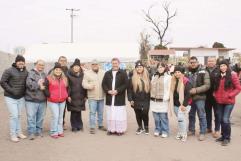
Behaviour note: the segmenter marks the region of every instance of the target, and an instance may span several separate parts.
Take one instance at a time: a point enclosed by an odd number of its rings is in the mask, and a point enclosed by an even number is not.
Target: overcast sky
[[[23,46],[27,47],[32,45],[44,43],[61,43],[70,41],[70,19],[69,12],[64,9],[69,8],[77,8],[81,10],[75,14],[78,14],[74,21],[75,42],[84,43],[121,43],[134,44],[139,42],[139,33],[144,30],[153,35],[152,44],[158,43],[156,42],[153,34],[149,28],[150,26],[144,21],[142,9],[148,9],[151,4],[159,4],[163,1],[145,0],[55,0],[0,0],[0,18],[1,22],[0,29],[0,50],[5,51],[12,52],[15,46]],[[171,8],[178,10],[178,14],[171,25],[167,36],[173,43],[169,46],[177,46],[194,47],[202,45],[211,47],[214,41],[222,42],[227,47],[237,48],[240,52],[241,48],[241,0],[172,0]],[[158,12],[161,8],[157,6],[153,10],[153,15],[158,15]]]

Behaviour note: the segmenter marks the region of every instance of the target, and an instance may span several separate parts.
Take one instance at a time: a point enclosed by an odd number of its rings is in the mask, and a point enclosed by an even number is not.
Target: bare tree
[[[146,33],[144,31],[140,33],[140,43],[139,41],[140,46],[139,48],[140,60],[144,61],[147,60],[147,54],[150,49],[151,49],[151,45],[149,40],[150,36],[150,35]]]
[[[172,20],[177,14],[177,10],[176,10],[172,12],[170,8],[170,2],[165,2],[162,4],[162,8],[163,8],[165,13],[165,17],[163,21],[162,19],[160,20],[154,19],[150,13],[152,8],[156,6],[156,5],[151,5],[147,11],[143,10],[145,20],[149,23],[152,24],[152,30],[157,34],[159,42],[159,45],[156,45],[165,48],[166,48],[166,46],[172,42],[165,40],[165,37],[170,24],[171,24]]]

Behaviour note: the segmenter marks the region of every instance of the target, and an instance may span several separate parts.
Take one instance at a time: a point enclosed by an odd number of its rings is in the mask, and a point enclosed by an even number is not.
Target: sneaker
[[[113,133],[109,131],[108,130],[107,135],[112,135]]]
[[[11,139],[11,141],[16,143],[20,141],[18,137],[14,136],[12,136]]]
[[[224,138],[222,137],[219,138],[214,141],[219,142],[223,142],[224,140]]]
[[[99,126],[98,129],[103,131],[107,131],[107,129],[103,126]]]
[[[168,136],[168,135],[164,133],[160,136],[163,138],[167,138]]]
[[[148,128],[144,128],[146,129],[144,130],[146,135],[149,135],[149,129]]]
[[[206,129],[207,134],[208,133],[212,133],[212,129]]]
[[[157,137],[161,134],[158,132],[154,132],[154,136]]]
[[[187,134],[183,134],[181,137],[181,141],[184,142],[188,141],[187,140]]]
[[[67,127],[64,123],[63,126],[63,130],[67,130]]]
[[[95,134],[95,128],[90,128],[90,134]]]
[[[28,137],[24,136],[26,135],[20,134],[19,133],[18,138],[22,139],[26,139]]]
[[[227,139],[225,139],[223,140],[221,145],[224,146],[226,146],[231,142]]]
[[[51,138],[56,139],[60,138],[59,137],[58,135],[51,135]]]
[[[83,127],[81,128],[77,128],[77,131],[82,131],[83,133],[84,129]]]
[[[136,131],[136,134],[139,135],[145,131],[143,129],[139,127]]]
[[[182,136],[179,132],[176,136],[176,137],[177,140],[181,140],[182,138]]]
[[[78,131],[77,128],[72,128],[72,132],[77,132]]]
[[[214,139],[215,138],[218,138],[219,136],[219,132],[217,131],[216,130],[213,134]]]
[[[40,137],[44,137],[42,132],[38,133],[36,133],[35,136]]]
[[[60,133],[62,134],[58,134],[59,137],[64,137],[64,133]]]
[[[34,134],[30,134],[28,138],[30,139],[28,140],[34,140],[35,138]]]
[[[189,131],[187,133],[188,136],[195,136],[195,132]]]
[[[125,134],[120,132],[119,132],[115,133],[118,135],[116,136],[121,136]]]
[[[200,134],[198,140],[200,141],[204,141],[205,139],[205,135],[204,134]]]

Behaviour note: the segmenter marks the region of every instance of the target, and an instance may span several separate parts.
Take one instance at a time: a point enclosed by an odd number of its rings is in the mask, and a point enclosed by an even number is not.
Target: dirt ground
[[[169,117],[170,123],[171,135],[165,139],[153,136],[154,122],[150,112],[150,134],[148,135],[143,134],[138,136],[134,133],[137,127],[133,110],[128,107],[128,132],[123,136],[107,136],[105,132],[99,131],[94,135],[88,133],[88,110],[83,112],[84,132],[74,133],[70,131],[69,116],[68,112],[66,120],[68,128],[65,132],[65,138],[53,139],[48,136],[49,125],[50,121],[50,112],[47,110],[44,122],[44,138],[38,138],[32,141],[28,140],[22,140],[18,143],[12,143],[9,139],[8,112],[3,99],[2,94],[0,97],[0,161],[241,161],[241,95],[236,99],[237,103],[232,115],[232,140],[230,145],[226,147],[222,147],[220,143],[216,143],[213,137],[208,133],[206,141],[201,142],[197,140],[197,136],[189,137],[187,142],[184,143],[175,139],[177,128],[176,116]],[[24,109],[22,112],[22,128],[24,133],[26,134],[26,114]]]

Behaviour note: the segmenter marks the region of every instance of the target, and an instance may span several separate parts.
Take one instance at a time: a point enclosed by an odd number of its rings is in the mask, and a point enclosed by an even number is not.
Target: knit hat
[[[135,64],[135,68],[138,68],[136,67],[140,66],[144,67],[144,65],[139,59]]]
[[[53,69],[60,68],[62,69],[61,64],[57,62],[56,61]]]
[[[219,66],[223,64],[226,64],[224,65],[229,66],[229,64],[228,60],[224,60],[226,59],[222,60],[219,62]]]
[[[80,61],[77,57],[74,62],[71,66],[71,68],[75,66],[80,66]]]
[[[185,70],[183,66],[177,65],[176,67],[175,65],[174,72],[175,73],[177,71],[179,71],[184,74],[185,72]]]
[[[18,62],[25,62],[25,58],[21,55],[17,55],[15,59],[15,63]]]

